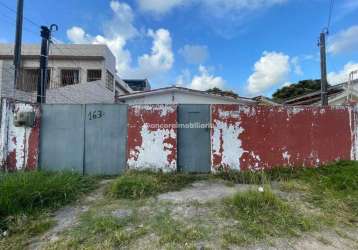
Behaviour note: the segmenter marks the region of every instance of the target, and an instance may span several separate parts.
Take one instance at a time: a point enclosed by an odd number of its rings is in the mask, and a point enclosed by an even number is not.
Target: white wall
[[[240,103],[240,101],[234,101],[221,99],[220,97],[204,96],[196,94],[176,92],[167,93],[148,95],[142,97],[138,97],[125,99],[125,103],[130,104],[231,104]]]
[[[101,81],[90,82],[81,84],[71,85],[55,89],[51,89],[47,90],[46,103],[51,104],[62,103],[79,104],[102,103],[114,103],[114,93],[105,87],[105,83]]]
[[[51,68],[50,88],[56,88],[60,87],[61,79],[61,69],[76,68],[80,70],[80,84],[87,84],[87,70],[92,69],[102,69],[102,75],[101,80],[103,84],[101,86],[105,85],[106,81],[107,69],[116,77],[116,63],[114,55],[110,51],[107,46],[101,45],[58,45],[50,47],[50,55],[55,56],[55,59],[50,56],[47,67]],[[32,92],[25,92],[16,90],[14,94],[14,69],[13,62],[11,58],[13,51],[13,45],[5,44],[0,45],[0,55],[3,59],[0,62],[0,95],[4,97],[14,97],[19,100],[32,102],[36,100],[36,93]],[[80,87],[68,87],[74,91],[81,91],[77,93],[69,93],[70,98],[79,98],[80,102],[83,101],[88,104],[88,98],[95,95],[89,95],[90,91],[94,92],[96,97],[92,102],[98,102],[102,100],[108,101],[109,90],[105,92],[93,84]],[[23,45],[22,52],[23,56],[22,65],[23,68],[39,68],[39,60],[37,56],[40,52],[40,47],[37,45]],[[64,100],[59,91],[48,90],[52,95],[47,99],[54,98],[54,103],[57,100]],[[110,99],[112,103],[114,98],[114,89]],[[126,89],[126,84],[121,80],[117,79],[123,85]],[[120,95],[124,94],[124,90],[118,89]],[[103,98],[97,97],[104,92]],[[60,96],[56,96],[52,93],[58,93]],[[80,95],[85,93],[85,97]],[[63,90],[65,94],[68,91]],[[129,91],[131,90],[127,87]]]

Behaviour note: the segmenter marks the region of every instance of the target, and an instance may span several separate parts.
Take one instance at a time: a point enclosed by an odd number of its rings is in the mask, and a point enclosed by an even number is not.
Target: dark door
[[[211,171],[210,156],[210,130],[209,126],[210,120],[210,105],[185,104],[183,105],[179,105],[178,112],[179,112],[178,119],[179,124],[178,133],[178,165],[180,171],[191,173],[207,173]]]

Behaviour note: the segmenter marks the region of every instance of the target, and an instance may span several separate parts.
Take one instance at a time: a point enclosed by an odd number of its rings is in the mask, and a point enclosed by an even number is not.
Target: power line
[[[1,13],[0,18],[7,23],[12,25],[16,24],[15,18],[3,13]],[[33,30],[26,27],[23,27],[23,30],[27,32],[37,36],[37,37],[39,36],[38,32],[36,32]]]
[[[330,0],[329,12],[327,26],[327,31],[329,31],[331,23],[332,16],[334,4],[334,0]]]
[[[0,6],[2,6],[8,10],[16,14],[17,12],[16,10],[10,7],[4,3],[0,1]],[[42,26],[38,24],[34,21],[29,18],[28,18],[24,16],[24,20],[25,20],[35,26],[40,27]]]

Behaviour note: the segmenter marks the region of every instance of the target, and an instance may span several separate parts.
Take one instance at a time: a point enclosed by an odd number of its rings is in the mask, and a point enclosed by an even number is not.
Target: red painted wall
[[[315,107],[280,107],[225,105],[212,105],[212,163],[213,171],[221,167],[241,170],[269,168],[276,166],[315,166],[342,159],[350,159],[353,151],[353,129],[352,112],[350,107],[329,107],[325,108]]]
[[[130,169],[148,169],[161,170],[165,172],[175,171],[177,167],[177,139],[176,135],[177,113],[177,105],[134,105],[128,107],[128,143],[127,147],[128,153],[128,158],[127,162]]]

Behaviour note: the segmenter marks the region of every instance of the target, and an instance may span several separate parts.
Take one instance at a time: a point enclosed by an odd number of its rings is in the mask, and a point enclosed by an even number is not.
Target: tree
[[[220,95],[222,96],[226,96],[236,98],[240,97],[236,93],[230,90],[230,91],[221,90],[220,88],[215,87],[210,89],[209,89],[205,92],[212,94]]]
[[[272,96],[274,101],[281,102],[285,100],[304,95],[313,92],[317,91],[321,89],[321,81],[319,80],[303,80],[293,84],[283,87],[277,90],[276,91]]]

